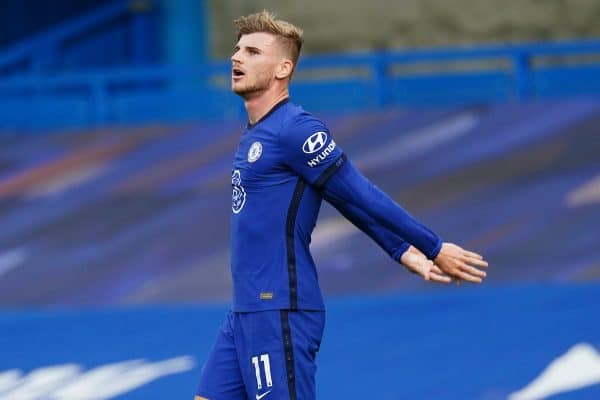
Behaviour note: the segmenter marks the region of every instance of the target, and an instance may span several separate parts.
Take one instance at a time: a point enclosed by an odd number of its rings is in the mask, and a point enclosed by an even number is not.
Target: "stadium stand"
[[[231,151],[235,148],[242,122],[158,126],[45,136],[16,136],[4,138],[0,155],[4,161],[0,184],[3,228],[0,237],[5,265],[0,285],[0,303],[9,306],[44,304],[119,304],[170,301],[225,300],[229,298],[228,243],[228,180]],[[565,282],[598,280],[598,251],[595,221],[599,218],[597,190],[599,144],[596,131],[600,118],[600,103],[593,101],[556,101],[526,104],[411,111],[390,109],[385,111],[327,118],[337,141],[368,176],[444,236],[484,252],[497,266],[490,272],[490,282]],[[322,214],[312,242],[326,293],[346,293],[423,287],[420,281],[399,273],[383,252],[328,208]],[[43,281],[34,279],[47,271],[52,271]],[[577,253],[577,262],[568,261]]]

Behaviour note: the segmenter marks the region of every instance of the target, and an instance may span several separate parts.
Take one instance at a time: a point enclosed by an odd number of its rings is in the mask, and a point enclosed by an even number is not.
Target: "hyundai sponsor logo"
[[[332,153],[336,146],[336,143],[332,140],[326,148],[319,154],[315,157],[308,161],[307,164],[312,168],[316,167],[317,166],[323,161]]]
[[[322,149],[325,145],[328,137],[326,132],[320,131],[311,135],[304,143],[302,148],[303,152],[307,154],[311,154],[316,152]]]

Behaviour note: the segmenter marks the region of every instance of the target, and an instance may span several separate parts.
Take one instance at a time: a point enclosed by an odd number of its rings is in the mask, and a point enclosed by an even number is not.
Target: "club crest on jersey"
[[[232,174],[232,209],[233,213],[237,214],[241,212],[245,204],[246,197],[246,193],[241,183],[241,175],[239,170],[234,170]]]
[[[322,149],[325,145],[328,137],[326,132],[320,131],[314,133],[308,138],[307,138],[302,147],[303,152],[307,154],[312,154]]]
[[[262,153],[262,145],[261,143],[257,141],[252,144],[248,152],[248,154],[247,158],[248,162],[252,163],[256,161],[261,157]]]

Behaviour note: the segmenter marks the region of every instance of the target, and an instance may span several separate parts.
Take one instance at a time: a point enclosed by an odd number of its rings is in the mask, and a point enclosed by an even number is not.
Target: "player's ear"
[[[291,74],[293,70],[294,65],[292,61],[286,58],[282,58],[279,63],[276,71],[275,75],[277,79],[284,79],[288,78]]]

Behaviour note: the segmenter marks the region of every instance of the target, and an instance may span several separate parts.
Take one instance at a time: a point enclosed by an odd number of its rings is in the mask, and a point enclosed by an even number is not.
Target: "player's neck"
[[[289,92],[287,86],[286,87],[273,90],[266,91],[257,96],[245,99],[245,106],[248,116],[249,123],[253,125],[268,113],[276,104],[289,97]]]

